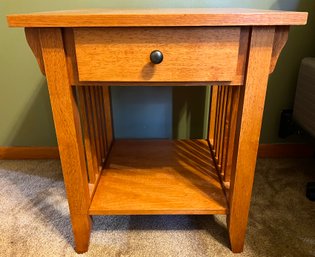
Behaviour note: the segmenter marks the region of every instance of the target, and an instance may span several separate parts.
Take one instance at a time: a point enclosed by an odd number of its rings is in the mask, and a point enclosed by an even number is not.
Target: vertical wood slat
[[[222,92],[223,94],[222,89],[223,89],[220,85],[218,89],[219,90],[218,99],[218,103],[217,107],[218,111],[217,110],[216,127],[217,125],[216,132],[216,143],[215,147],[216,153],[216,161],[218,161],[219,157],[219,150],[220,128],[220,124],[221,108]]]
[[[227,87],[226,95],[225,108],[225,115],[223,141],[221,164],[222,170],[221,169],[221,174],[224,178],[226,171],[226,161],[227,153],[231,151],[228,146],[228,139],[230,127],[231,119],[231,109],[232,97],[232,93],[233,87]]]
[[[103,157],[103,161],[104,163],[107,157],[108,151],[107,139],[106,132],[106,125],[105,112],[103,102],[104,104],[102,89],[102,87],[98,87],[97,90],[98,101],[99,109],[99,115],[100,117],[99,121],[101,129],[102,134],[101,135],[101,139],[103,143],[104,148]]]
[[[110,149],[110,148],[112,144],[114,135],[113,134],[112,114],[111,107],[111,101],[110,90],[109,86],[104,86],[102,87],[103,91],[103,101],[105,114],[106,126],[106,132],[108,148]]]
[[[224,171],[225,169],[224,176],[224,181],[226,182],[230,182],[230,180],[232,169],[232,164],[234,156],[233,157],[234,152],[234,148],[236,133],[237,119],[239,107],[240,99],[240,92],[241,88],[239,87],[231,87],[230,90],[231,94],[229,118],[229,127],[227,137],[227,148],[225,160]]]
[[[81,125],[83,128],[84,147],[87,164],[88,173],[89,177],[89,182],[93,184],[94,182],[95,184],[97,168],[97,163],[95,163],[95,153],[92,148],[94,148],[93,143],[94,145],[94,141],[93,134],[90,133],[90,131],[88,119],[88,113],[84,87],[77,87],[77,90],[79,102],[80,115],[81,121]]]
[[[40,31],[40,38],[50,98],[51,102],[61,161],[63,173],[69,206],[76,248],[76,252],[83,252],[87,251],[89,242],[91,226],[91,220],[88,212],[90,201],[86,164],[84,154],[82,132],[79,111],[75,101],[68,74],[61,28],[42,28]]]
[[[221,170],[221,166],[219,164],[222,156],[221,155],[221,143],[222,139],[223,121],[224,101],[225,87],[221,86],[220,103],[219,117],[218,122],[218,136],[217,153],[217,165],[219,169],[220,170]]]
[[[97,157],[98,171],[100,171],[102,164],[101,165],[102,157],[102,152],[100,143],[100,139],[98,123],[97,110],[95,100],[95,88],[96,87],[93,86],[89,87],[90,93],[90,97],[91,105],[93,120],[93,125],[95,136],[95,145],[97,153]]]
[[[221,149],[220,154],[221,152],[221,158],[219,164],[221,168],[221,173],[224,177],[225,169],[225,157],[227,149],[227,136],[229,128],[229,123],[230,125],[229,119],[230,105],[229,107],[231,100],[230,101],[231,95],[231,87],[227,86],[225,91],[224,98],[224,111],[222,125],[223,127],[221,145]]]
[[[104,138],[104,134],[102,130],[102,122],[101,111],[99,102],[100,102],[99,98],[99,94],[98,87],[96,86],[94,86],[93,94],[96,111],[96,123],[98,131],[99,138],[100,152],[100,159],[99,161],[100,165],[100,169],[103,165],[103,163],[105,159],[105,151]]]
[[[94,173],[97,175],[99,171],[99,164],[98,160],[99,156],[98,150],[96,130],[94,122],[94,116],[91,96],[91,88],[89,87],[87,87],[84,89],[87,114],[87,119],[89,130],[91,141],[91,150],[93,155],[93,159]]]
[[[104,157],[105,149],[104,145],[103,134],[101,123],[101,112],[99,104],[98,86],[94,86],[93,89],[93,94],[96,111],[95,115],[96,117],[96,123],[98,131],[99,139],[100,151],[100,155],[99,164],[101,168],[103,163]]]
[[[221,159],[220,153],[220,149],[222,128],[222,115],[223,109],[224,93],[225,87],[220,86],[221,90],[220,99],[220,104],[219,102],[220,107],[219,111],[218,126],[218,139],[217,150],[218,154],[216,155],[218,156],[217,165],[219,162],[220,157]],[[221,168],[220,166],[219,168]]]
[[[222,109],[221,127],[220,139],[220,143],[219,152],[220,158],[218,162],[218,165],[221,169],[221,173],[224,173],[224,170],[222,164],[223,160],[224,146],[224,141],[226,122],[226,110],[228,91],[228,87],[224,86],[223,89]]]
[[[214,145],[215,125],[215,118],[216,112],[217,100],[218,86],[211,86],[210,104],[209,117],[208,135],[208,139],[213,149]]]
[[[218,148],[217,150],[218,144],[219,127],[219,123],[220,105],[220,101],[221,97],[222,87],[218,86],[217,103],[216,108],[215,125],[214,140],[214,144],[215,158],[217,161],[218,155]]]
[[[213,141],[213,145],[214,159],[216,156],[216,150],[217,134],[217,125],[218,127],[217,118],[218,115],[219,101],[220,87],[219,86],[215,86],[217,87],[216,102],[215,109],[214,114],[215,112],[214,119],[214,132]]]

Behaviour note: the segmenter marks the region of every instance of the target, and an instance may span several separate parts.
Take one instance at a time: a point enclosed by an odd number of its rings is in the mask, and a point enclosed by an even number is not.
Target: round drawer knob
[[[152,51],[150,55],[150,59],[153,64],[158,64],[162,62],[163,60],[163,56],[162,52],[158,50],[153,50],[155,51]]]

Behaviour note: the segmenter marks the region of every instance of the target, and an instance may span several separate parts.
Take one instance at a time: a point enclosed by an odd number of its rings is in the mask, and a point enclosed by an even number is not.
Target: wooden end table
[[[238,253],[243,250],[247,222],[268,77],[273,70],[278,57],[287,40],[289,25],[302,25],[306,23],[308,13],[243,9],[171,9],[119,10],[101,9],[97,10],[63,11],[41,13],[9,15],[8,22],[11,27],[25,27],[26,38],[37,60],[42,73],[47,77],[50,99],[52,107],[75,242],[77,253],[88,251],[91,227],[91,215],[176,214],[226,214],[232,252]],[[135,86],[190,86],[211,85],[211,97],[208,138],[196,140],[115,140],[113,134],[109,86]]]

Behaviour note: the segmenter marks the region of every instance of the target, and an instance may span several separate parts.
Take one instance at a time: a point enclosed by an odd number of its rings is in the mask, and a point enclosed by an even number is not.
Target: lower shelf
[[[206,140],[116,140],[113,145],[106,168],[103,171],[92,201],[89,212],[92,215],[101,215],[162,214],[226,214],[228,209],[226,199],[213,163],[209,148]]]

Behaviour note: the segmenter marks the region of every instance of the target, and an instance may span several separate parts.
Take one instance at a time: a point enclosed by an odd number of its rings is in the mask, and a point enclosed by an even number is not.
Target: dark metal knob
[[[153,50],[155,51],[152,51],[150,55],[150,59],[153,64],[158,64],[162,62],[163,60],[163,56],[162,52],[158,50]]]

